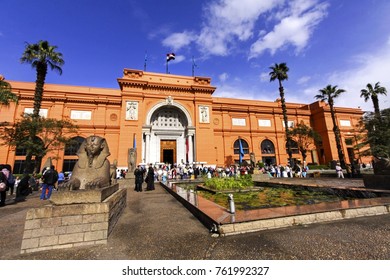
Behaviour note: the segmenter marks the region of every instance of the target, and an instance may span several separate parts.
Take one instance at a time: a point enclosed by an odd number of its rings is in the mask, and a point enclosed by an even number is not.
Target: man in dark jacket
[[[42,177],[43,179],[42,192],[40,198],[41,200],[50,199],[50,198],[52,191],[53,188],[58,179],[58,173],[55,169],[53,165],[51,167],[46,169],[43,173]]]
[[[135,191],[140,192],[142,192],[142,184],[144,180],[144,170],[140,167],[142,166],[138,165],[135,170],[134,172],[135,178]]]

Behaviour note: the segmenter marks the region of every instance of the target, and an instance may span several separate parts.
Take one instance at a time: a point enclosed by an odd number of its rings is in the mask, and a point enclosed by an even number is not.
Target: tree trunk
[[[380,124],[381,122],[381,115],[379,107],[379,101],[377,96],[373,95],[371,95],[371,98],[373,103],[375,115],[379,122]]]
[[[34,98],[33,121],[34,120],[38,119],[42,101],[44,88],[45,79],[47,72],[47,64],[45,63],[38,63],[37,68],[37,75],[35,91]]]
[[[288,122],[287,111],[285,103],[284,93],[284,89],[281,83],[281,81],[279,81],[279,85],[280,85],[279,89],[280,93],[282,110],[284,123],[285,125],[286,143],[287,151],[289,159],[288,160],[290,165],[292,166],[292,156],[291,143],[291,139],[289,131]]]
[[[335,114],[333,106],[333,102],[329,102],[331,114],[331,116],[333,124],[333,131],[335,136],[337,151],[338,149],[338,155],[341,167],[346,169],[346,165],[343,151],[341,145],[341,137],[339,129],[336,122]]]
[[[43,96],[44,86],[46,76],[47,72],[47,63],[38,63],[36,70],[37,72],[37,76],[34,97],[34,105],[32,118],[32,122],[37,122],[39,117],[39,113],[41,106]],[[27,152],[25,164],[25,172],[31,173],[33,169],[32,164],[32,159],[33,153],[30,149]],[[29,134],[29,142],[32,143],[35,139],[37,132],[36,126],[32,125],[31,130]]]

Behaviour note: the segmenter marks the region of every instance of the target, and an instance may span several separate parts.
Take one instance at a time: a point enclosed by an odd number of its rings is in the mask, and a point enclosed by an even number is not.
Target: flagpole
[[[146,71],[147,65],[147,53],[145,50],[144,64],[144,71]]]
[[[192,76],[194,77],[195,72],[194,74],[195,69],[194,71],[195,67],[194,57],[192,57]]]

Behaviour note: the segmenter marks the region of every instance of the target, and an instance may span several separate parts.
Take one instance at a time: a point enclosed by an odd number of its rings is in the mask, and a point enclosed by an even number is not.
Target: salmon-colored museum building
[[[188,163],[199,162],[209,165],[223,166],[237,163],[239,159],[239,138],[245,153],[244,160],[250,160],[250,153],[254,153],[256,160],[266,163],[287,164],[287,159],[285,133],[280,99],[273,102],[213,97],[216,88],[212,86],[210,78],[156,73],[130,69],[125,69],[122,78],[118,78],[119,89],[113,89],[51,84],[46,84],[40,114],[50,118],[70,117],[79,128],[77,135],[72,135],[79,142],[91,135],[99,135],[107,140],[111,154],[109,158],[110,162],[117,160],[118,168],[127,168],[129,149],[135,147],[137,151],[137,163]],[[307,163],[327,164],[338,158],[329,106],[322,102],[308,104],[286,103],[289,125],[297,124],[302,121],[316,130],[322,137],[322,145],[308,153]],[[353,148],[355,134],[354,128],[363,114],[362,109],[336,108],[336,117],[342,136],[342,145],[347,162],[359,158]],[[32,112],[35,83],[11,81],[12,91],[19,95],[19,103],[1,107],[1,120],[12,123],[24,112]],[[77,147],[71,146],[46,155],[55,159],[53,162],[57,170],[71,171],[77,158]],[[25,151],[0,145],[0,162],[11,164],[16,174],[21,170],[25,156]],[[301,157],[297,149],[293,149],[293,157],[299,161]]]

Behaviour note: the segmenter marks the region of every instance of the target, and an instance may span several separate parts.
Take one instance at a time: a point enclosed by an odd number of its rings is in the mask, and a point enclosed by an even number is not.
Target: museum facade
[[[216,88],[212,86],[210,78],[156,73],[124,68],[123,77],[118,78],[119,89],[96,88],[92,87],[50,84],[45,84],[43,99],[40,114],[45,117],[61,119],[66,118],[71,119],[78,127],[78,135],[70,135],[78,143],[50,152],[42,162],[51,157],[57,170],[71,171],[77,159],[77,150],[81,142],[90,135],[98,135],[105,138],[109,146],[110,153],[109,162],[117,161],[118,168],[127,168],[129,164],[129,152],[131,148],[136,150],[136,163],[165,163],[178,164],[193,163],[217,166],[229,166],[239,161],[240,143],[244,152],[243,160],[249,162],[251,153],[256,160],[269,164],[286,164],[288,160],[284,125],[280,98],[273,102],[217,97],[212,97]],[[321,146],[313,147],[307,156],[307,163],[327,164],[338,157],[329,106],[323,102],[319,101],[309,104],[286,103],[289,127],[302,122],[316,130],[322,137]],[[344,108],[336,107],[336,119],[341,130],[342,146],[347,162],[357,159],[359,155],[353,148],[356,133],[354,129],[363,114],[362,109]],[[19,103],[1,108],[2,120],[11,124],[24,112],[32,112],[34,95],[35,83],[10,81],[13,92],[19,96]],[[14,167],[16,174],[22,170],[26,152],[3,144],[0,148],[1,159]],[[293,159],[302,160],[297,147],[293,144]]]

